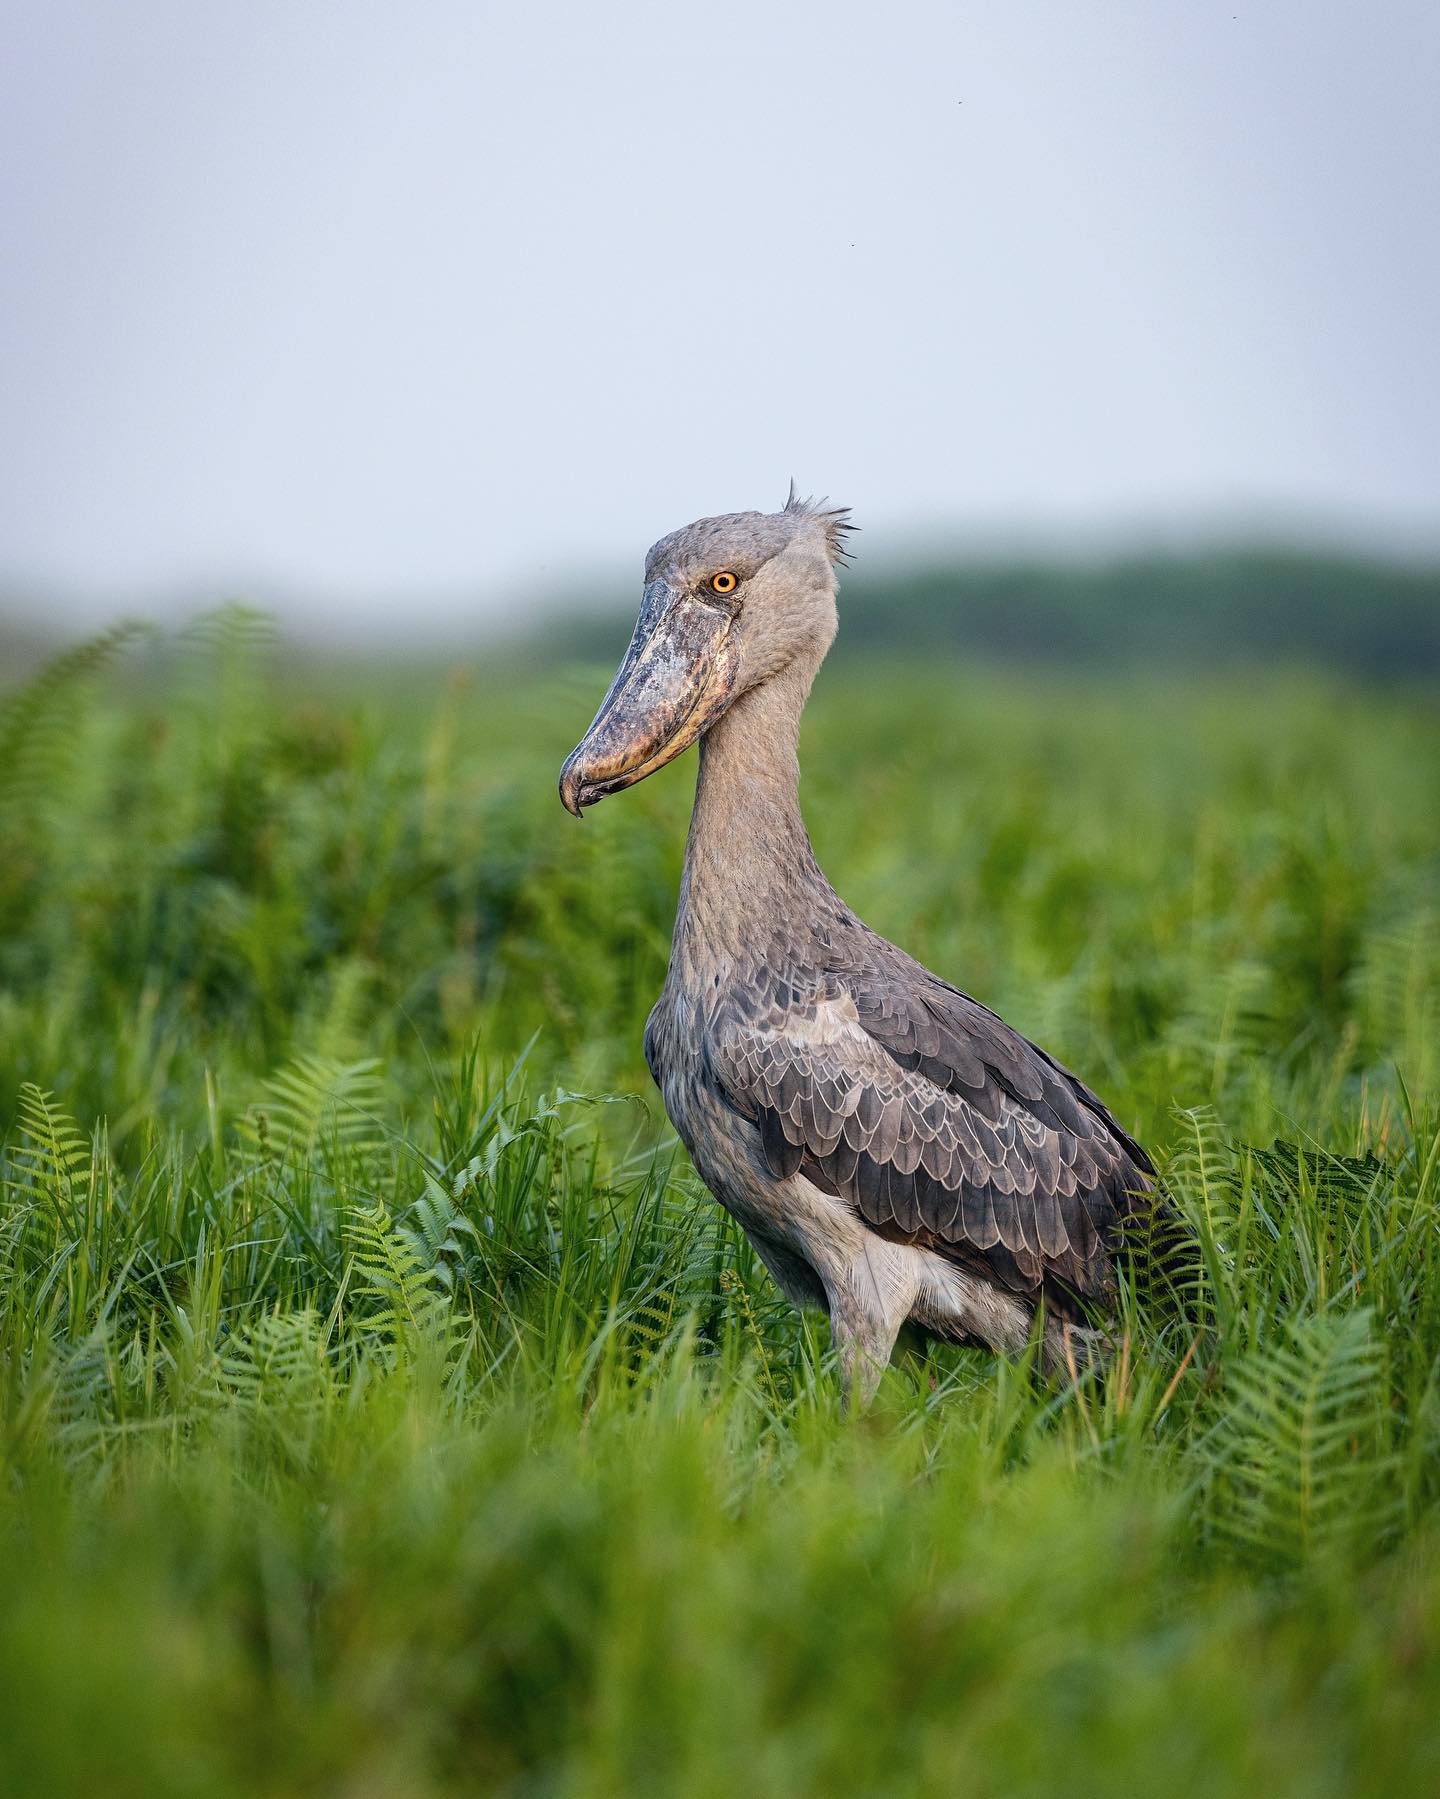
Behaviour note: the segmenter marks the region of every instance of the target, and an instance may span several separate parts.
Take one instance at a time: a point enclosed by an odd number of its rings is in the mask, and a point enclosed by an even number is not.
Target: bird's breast
[[[712,983],[698,993],[682,982],[668,982],[649,1018],[645,1037],[646,1058],[669,1118],[706,1185],[726,1204],[730,1204],[740,1182],[749,1182],[755,1159],[754,1128],[731,1109],[710,1069],[705,1039],[724,1000],[724,991]]]

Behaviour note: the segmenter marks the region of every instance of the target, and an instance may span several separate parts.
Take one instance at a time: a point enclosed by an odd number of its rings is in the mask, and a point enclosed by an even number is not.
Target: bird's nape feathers
[[[782,511],[786,516],[810,519],[821,525],[825,533],[831,561],[836,566],[849,566],[853,552],[849,540],[860,529],[850,521],[850,509],[846,507],[830,508],[826,497],[801,497],[792,476],[786,501]]]

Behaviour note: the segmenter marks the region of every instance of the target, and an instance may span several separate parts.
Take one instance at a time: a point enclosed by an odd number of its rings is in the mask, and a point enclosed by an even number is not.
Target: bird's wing
[[[757,1125],[769,1169],[780,1179],[799,1172],[850,1201],[870,1226],[889,1238],[917,1243],[985,1266],[997,1280],[1017,1292],[1098,1295],[1109,1285],[1116,1225],[1148,1196],[1150,1164],[1087,1089],[993,1014],[883,944],[885,953],[857,971],[829,975],[813,1001],[785,989],[756,1004],[724,1006],[715,1017],[707,1047],[713,1075],[732,1107]]]

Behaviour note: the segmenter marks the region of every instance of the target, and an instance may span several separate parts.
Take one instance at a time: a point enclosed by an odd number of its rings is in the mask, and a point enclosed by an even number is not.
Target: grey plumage
[[[1066,1353],[1062,1334],[1113,1293],[1116,1235],[1125,1218],[1154,1204],[1151,1163],[1087,1087],[991,1012],[867,928],[839,899],[817,865],[799,813],[796,743],[803,702],[836,629],[834,567],[844,553],[847,514],[795,495],[781,512],[705,519],[660,541],[650,553],[641,628],[590,732],[567,763],[560,789],[572,811],[645,776],[698,736],[702,758],[668,977],[646,1031],[646,1056],[672,1120],[709,1188],[737,1217],[789,1296],[827,1308],[849,1380],[867,1393],[907,1319],[938,1335],[1018,1348],[1044,1300],[1050,1358]]]

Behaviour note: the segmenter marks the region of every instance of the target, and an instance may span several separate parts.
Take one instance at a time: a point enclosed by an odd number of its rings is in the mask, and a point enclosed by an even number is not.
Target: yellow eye
[[[738,585],[738,577],[730,571],[721,571],[712,576],[709,584],[713,592],[722,595],[728,595],[734,592]]]

